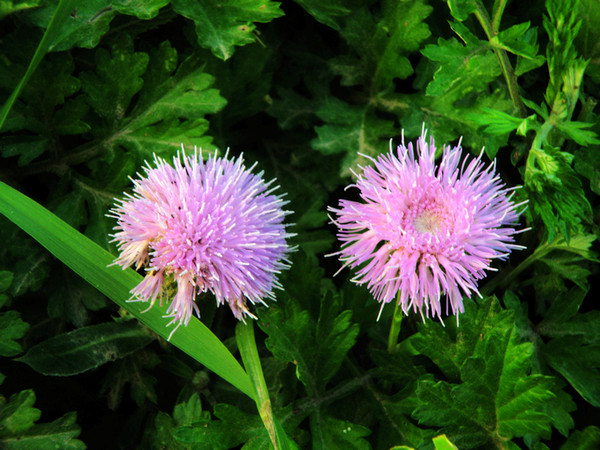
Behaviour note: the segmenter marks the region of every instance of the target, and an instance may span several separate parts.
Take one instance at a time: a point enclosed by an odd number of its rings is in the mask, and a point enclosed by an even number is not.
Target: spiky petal
[[[150,307],[158,298],[161,304],[166,294],[168,282],[177,286],[177,290],[168,307],[167,314],[175,322],[188,324],[193,311],[199,312],[195,300],[196,293],[210,291],[215,295],[218,304],[228,303],[237,319],[252,315],[246,306],[247,301],[263,303],[266,297],[274,298],[273,289],[281,287],[276,277],[280,271],[289,267],[287,256],[291,249],[285,240],[291,236],[282,221],[290,212],[283,209],[287,202],[274,193],[273,180],[265,183],[261,173],[255,174],[244,166],[242,156],[232,159],[218,157],[216,153],[204,161],[201,152],[196,151],[193,156],[179,155],[173,159],[173,166],[155,155],[154,166],[146,165],[145,174],[134,180],[134,193],[117,202],[110,215],[118,220],[113,240],[121,252],[115,263],[125,268],[146,266],[146,275],[143,281],[131,291],[135,299],[150,302]]]
[[[405,314],[411,309],[418,311],[424,316],[441,317],[441,297],[446,297],[453,313],[463,312],[463,296],[471,297],[473,293],[479,294],[477,282],[485,277],[493,259],[506,259],[511,250],[524,248],[514,243],[520,205],[512,201],[513,189],[506,189],[495,170],[495,162],[485,167],[480,156],[469,161],[466,156],[459,169],[462,153],[460,143],[457,147],[444,146],[440,164],[436,167],[434,140],[427,143],[424,129],[414,149],[411,142],[406,147],[403,138],[395,153],[391,151],[372,160],[373,165],[365,167],[353,186],[359,190],[361,201],[341,200],[338,208],[328,208],[338,216],[332,219],[337,226],[342,247],[338,254],[343,265],[356,269],[355,283],[367,285],[374,297],[384,305],[394,300],[399,293],[399,302]]]

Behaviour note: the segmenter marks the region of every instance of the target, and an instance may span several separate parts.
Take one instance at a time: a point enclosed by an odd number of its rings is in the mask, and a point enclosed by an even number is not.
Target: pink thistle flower
[[[265,182],[262,177],[263,173],[255,174],[244,166],[242,156],[236,159],[220,158],[215,154],[203,162],[201,151],[196,151],[193,156],[179,155],[173,159],[173,167],[155,155],[155,167],[146,165],[144,174],[134,181],[133,193],[118,201],[109,214],[117,220],[113,242],[117,242],[120,255],[113,263],[126,268],[133,265],[137,268],[146,266],[146,277],[132,291],[132,299],[149,302],[151,308],[158,298],[162,306],[163,299],[176,283],[177,289],[168,307],[166,316],[174,319],[169,323],[188,324],[193,312],[200,313],[194,299],[197,293],[209,291],[214,294],[218,305],[227,302],[237,319],[243,320],[245,316],[253,317],[246,305],[247,301],[263,303],[265,297],[274,298],[273,288],[282,288],[275,275],[290,266],[286,255],[292,250],[285,241],[293,235],[287,232],[283,220],[290,212],[282,209],[288,202],[273,193],[278,187],[272,187],[273,181]]]
[[[435,148],[433,138],[427,143],[425,129],[417,142],[416,156],[412,143],[404,146],[404,136],[396,154],[391,151],[372,160],[375,166],[365,167],[353,186],[359,189],[362,201],[341,200],[339,209],[329,208],[338,217],[332,220],[339,229],[338,237],[343,244],[338,254],[345,267],[357,268],[357,275],[351,280],[358,284],[366,284],[373,295],[383,306],[398,296],[399,304],[406,315],[411,308],[425,317],[441,317],[441,296],[447,296],[446,315],[450,304],[453,314],[464,312],[463,296],[479,295],[477,281],[485,277],[493,259],[506,259],[511,250],[525,248],[514,243],[515,226],[522,211],[516,210],[525,203],[514,204],[512,197],[514,188],[506,188],[495,171],[495,161],[485,168],[480,156],[469,162],[465,159],[459,169],[462,151],[460,144],[453,148],[445,145],[439,167],[435,163]]]

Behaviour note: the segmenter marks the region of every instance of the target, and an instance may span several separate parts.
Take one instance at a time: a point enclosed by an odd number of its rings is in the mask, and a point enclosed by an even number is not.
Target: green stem
[[[398,291],[395,307],[389,334],[388,339],[388,353],[394,353],[398,342],[398,337],[400,332],[402,319],[403,317],[403,312],[400,306],[400,291]]]
[[[255,397],[258,411],[261,418],[269,435],[274,448],[277,450],[289,449],[291,447],[288,439],[283,429],[274,416],[272,410],[268,390],[260,362],[254,332],[253,320],[249,320],[248,323],[239,322],[236,327],[236,340],[244,366],[253,384],[256,393]]]
[[[519,88],[516,76],[505,51],[501,49],[495,48],[493,50],[497,57],[503,73],[513,105],[517,110],[520,117],[525,117],[527,112],[525,106],[522,101],[519,92]],[[476,2],[475,15],[480,23],[489,41],[498,34],[498,29],[494,27],[485,8],[480,0]],[[499,7],[493,20],[499,24],[501,16]]]
[[[11,95],[0,110],[0,129],[1,129],[12,107],[26,84],[46,54],[51,49],[54,40],[57,36],[62,26],[68,18],[70,13],[74,10],[77,3],[77,0],[60,0],[57,6],[45,32],[35,52],[25,73]]]
[[[495,31],[500,30],[500,24],[501,20],[505,7],[507,3],[507,0],[498,0],[494,3],[493,12],[492,26]]]
[[[481,289],[481,294],[484,296],[489,296],[500,286],[508,286],[526,269],[536,261],[544,257],[549,253],[555,250],[573,251],[572,247],[571,247],[565,243],[564,238],[558,238],[551,243],[545,242],[539,245],[534,252],[522,262],[507,275],[504,273],[500,274],[494,278]]]

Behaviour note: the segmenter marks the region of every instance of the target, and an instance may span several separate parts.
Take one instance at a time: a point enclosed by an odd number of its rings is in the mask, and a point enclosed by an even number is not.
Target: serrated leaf
[[[76,2],[76,7],[69,10],[69,16],[61,25],[52,40],[48,50],[57,52],[68,50],[74,47],[93,48],[98,44],[102,36],[108,32],[111,22],[117,14],[117,11],[111,7],[111,2],[107,0],[90,0],[85,2]],[[54,3],[32,11],[28,13],[28,17],[31,22],[43,28],[47,28],[55,8],[56,2],[52,2]]]
[[[322,416],[319,426],[319,435],[315,435],[313,427],[313,449],[330,449],[337,448],[361,450],[370,450],[371,446],[365,438],[372,432],[366,427],[342,420],[339,420],[329,416]]]
[[[176,404],[173,410],[172,416],[160,410],[154,419],[153,426],[147,432],[148,443],[150,447],[156,449],[167,448],[177,450],[190,448],[174,438],[175,430],[179,427],[191,426],[195,422],[210,420],[210,415],[207,411],[203,411],[201,401],[198,393],[194,392],[187,401],[181,402]]]
[[[595,124],[572,121],[557,121],[556,126],[571,139],[580,145],[585,146],[593,144],[600,144],[600,139],[598,139],[597,134],[590,130],[583,129],[591,127]]]
[[[317,0],[295,0],[297,3],[319,22],[328,26],[339,32],[341,28],[338,18],[349,14],[351,11],[347,5],[345,0],[335,0],[324,2]]]
[[[509,28],[500,32],[490,40],[490,44],[494,47],[503,49],[526,59],[534,59],[537,55],[538,48],[535,42],[537,33],[534,31],[529,29],[530,25],[530,21],[524,23],[516,24]],[[533,38],[527,35],[533,32],[534,34]]]
[[[583,339],[578,336],[566,336],[553,339],[543,347],[543,353],[544,357],[550,366],[562,375],[585,400],[596,407],[600,407],[600,344],[595,344],[585,345]]]
[[[458,96],[479,90],[498,77],[501,73],[495,55],[487,49],[487,44],[481,40],[477,49],[472,45],[463,45],[455,39],[446,40],[439,38],[437,45],[429,44],[420,52],[431,60],[439,63],[439,69],[435,72],[433,80],[428,85],[426,91],[427,95],[439,96],[451,91]]]
[[[12,283],[14,278],[14,274],[12,272],[5,270],[0,270],[0,293],[6,292],[9,288]],[[0,305],[1,308],[4,305]]]
[[[600,195],[600,152],[595,151],[592,147],[587,149],[582,149],[575,152],[574,157],[574,168],[576,172],[584,177],[588,180],[591,191],[597,195]]]
[[[520,343],[512,312],[499,310],[497,299],[488,300],[481,306],[482,312],[469,304],[461,318],[461,326],[455,330],[439,330],[440,333],[457,334],[455,339],[450,338],[450,345],[444,343],[444,351],[452,356],[444,357],[432,346],[425,346],[417,339],[412,344],[417,348],[421,347],[424,354],[448,367],[459,367],[461,384],[454,384],[444,381],[435,382],[428,374],[418,382],[417,395],[419,403],[413,414],[419,421],[428,425],[442,426],[442,431],[461,448],[473,448],[498,439],[508,439],[529,434],[538,434],[546,430],[552,420],[543,410],[545,403],[554,398],[554,381],[551,377],[531,373],[531,361],[534,348],[532,343]],[[460,328],[467,327],[467,334],[461,336]],[[438,325],[430,323],[426,328],[442,328]]]
[[[137,154],[140,161],[152,160],[154,153],[163,156],[174,155],[183,143],[188,150],[196,146],[210,148],[211,138],[204,135],[208,128],[208,121],[202,116],[221,110],[226,103],[217,90],[209,87],[215,82],[212,76],[203,72],[199,61],[192,57],[179,64],[177,52],[167,41],[149,53],[134,52],[131,39],[126,36],[113,46],[110,54],[103,49],[98,49],[96,54],[97,68],[95,73],[89,72],[82,74],[82,88],[87,94],[87,100],[103,121],[104,127],[98,127],[96,132],[104,136],[96,145],[106,148],[106,133],[111,137],[109,147],[122,146]],[[135,93],[139,95],[134,107],[130,104]]]
[[[339,312],[339,302],[326,293],[322,299],[318,322],[315,329],[315,324],[306,310],[302,310],[296,302],[287,301],[284,306],[280,303],[275,306],[260,311],[260,319],[259,326],[268,336],[266,344],[270,351],[279,359],[293,363],[296,367],[298,379],[304,384],[309,392],[314,393],[322,391],[334,374],[338,371],[343,359],[350,348],[354,345],[359,328],[351,323],[351,311],[345,311]]]
[[[301,95],[290,89],[280,87],[277,91],[277,98],[274,98],[271,106],[268,111],[269,114],[277,119],[278,125],[282,130],[292,129],[298,127],[306,129],[310,128],[315,120],[315,105],[311,100]]]
[[[550,147],[542,149],[531,148],[528,156],[524,178],[531,205],[536,213],[540,216],[547,229],[549,242],[557,236],[557,231],[561,233],[568,239],[572,231],[578,229],[582,223],[588,220],[591,214],[591,207],[582,188],[581,181],[571,166],[573,155]]]
[[[138,406],[142,407],[147,399],[156,404],[158,400],[154,387],[157,382],[156,378],[147,371],[156,366],[160,361],[159,357],[151,351],[143,350],[131,354],[117,361],[111,366],[102,383],[101,393],[107,397],[108,405],[111,410],[116,410],[122,399],[126,385],[130,386],[131,397]]]
[[[560,448],[560,450],[596,450],[600,444],[600,429],[596,426],[589,426],[580,431],[576,431],[571,434],[569,438]]]
[[[96,311],[107,305],[106,298],[99,292],[79,277],[69,271],[64,270],[60,278],[54,278],[50,281],[49,292],[48,307],[47,305],[48,316],[52,318],[62,318],[70,322],[77,327],[82,327],[89,324],[90,320],[90,316],[88,311]]]
[[[475,11],[477,6],[475,2],[471,0],[447,0],[450,11],[453,17],[461,22],[465,20],[469,15]]]
[[[6,16],[13,13],[37,7],[41,0],[18,0],[14,1],[10,0],[0,0],[0,20]]]
[[[373,108],[368,106],[350,105],[334,97],[329,97],[317,111],[317,116],[327,123],[323,125],[314,127],[318,137],[312,140],[311,147],[325,154],[346,153],[340,173],[344,177],[352,170],[357,170],[358,166],[368,164],[367,156],[375,156],[387,150],[390,137],[397,134],[392,121],[377,117]]]
[[[125,116],[132,98],[141,90],[143,83],[141,76],[146,70],[149,58],[148,54],[141,52],[134,52],[132,39],[128,35],[124,35],[116,43],[112,45],[110,51],[100,47],[95,53],[95,71],[81,72],[80,77],[82,84],[82,90],[86,95],[86,101],[100,117],[108,122],[109,130],[115,130],[119,123]]]
[[[258,415],[244,413],[234,406],[225,404],[216,404],[214,411],[214,416],[221,420],[212,420],[202,419],[189,426],[179,427],[175,433],[175,438],[182,443],[187,444],[193,444],[203,449],[224,449],[231,448],[246,442],[248,446],[251,440],[259,438],[265,439],[270,442],[269,436]],[[232,427],[235,427],[236,433],[231,433]]]
[[[332,61],[332,66],[342,76],[342,85],[364,84],[370,86],[374,92],[391,90],[393,78],[405,79],[413,73],[413,68],[408,58],[409,54],[418,50],[422,42],[432,34],[424,20],[432,13],[432,7],[420,0],[409,2],[383,1],[381,16],[376,16],[366,7],[356,8],[346,18],[341,34],[355,53],[335,57]]]
[[[32,427],[36,421],[40,418],[42,412],[38,409],[33,407],[36,398],[33,390],[25,390],[18,393],[14,394],[9,398],[8,403],[0,404],[0,422],[3,432],[0,436],[20,433]]]
[[[25,355],[16,359],[27,364],[35,370],[45,375],[60,376],[68,376],[78,374],[97,367],[110,361],[122,358],[144,347],[154,339],[147,330],[136,322],[110,322],[78,329],[49,339],[30,348]]]
[[[77,412],[69,412],[62,417],[50,423],[38,424],[15,436],[0,438],[0,442],[10,449],[28,450],[33,448],[41,450],[53,450],[58,448],[68,450],[78,450],[85,449],[86,445],[76,437],[80,435],[80,427],[76,424]]]
[[[142,20],[148,20],[153,18],[158,14],[160,9],[168,4],[170,0],[120,0],[112,3],[112,7],[122,14],[133,15]]]
[[[469,114],[469,118],[474,122],[483,127],[485,132],[494,135],[502,135],[517,130],[517,134],[525,136],[529,130],[534,129],[538,126],[536,116],[532,115],[525,118],[515,117],[504,112],[488,108],[483,108],[479,111],[475,112]]]
[[[0,312],[0,356],[7,357],[12,357],[19,354],[23,351],[21,345],[16,341],[25,335],[29,328],[29,324],[21,320],[19,312],[11,310],[4,312]]]
[[[182,0],[172,0],[171,4],[174,10],[185,17],[194,21],[199,45],[212,51],[214,55],[221,59],[226,60],[232,56],[235,46],[244,45],[254,42],[256,37],[253,33],[255,27],[254,22],[266,23],[283,15],[283,11],[279,9],[279,3],[268,0],[228,0],[220,1],[210,0],[199,3]]]

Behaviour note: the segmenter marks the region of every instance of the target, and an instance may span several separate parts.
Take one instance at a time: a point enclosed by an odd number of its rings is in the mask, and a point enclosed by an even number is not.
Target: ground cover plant
[[[80,1],[0,0],[0,357],[0,448],[113,448],[518,449],[594,449],[600,447],[600,316],[597,302],[600,169],[600,127],[596,105],[600,92],[600,14],[595,1],[367,0]]]

